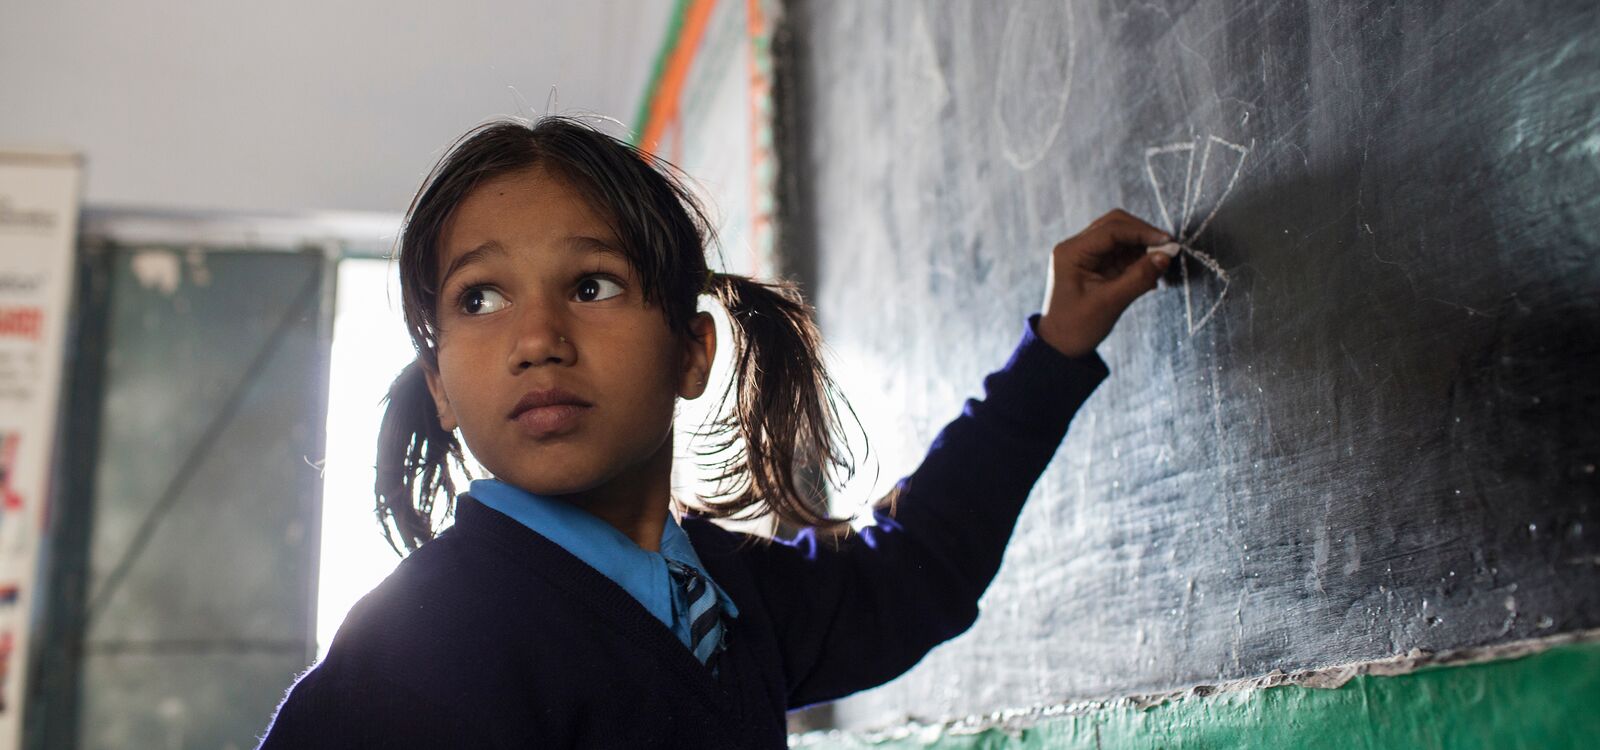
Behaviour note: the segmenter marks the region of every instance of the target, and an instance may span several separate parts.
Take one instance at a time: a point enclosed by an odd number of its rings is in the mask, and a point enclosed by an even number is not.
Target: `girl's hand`
[[[1039,336],[1065,355],[1080,356],[1092,352],[1108,334],[1124,310],[1137,298],[1154,287],[1171,260],[1162,253],[1146,253],[1148,247],[1172,241],[1167,234],[1121,209],[1115,209],[1096,220],[1080,233],[1056,245],[1051,254],[1042,315],[1037,326]]]

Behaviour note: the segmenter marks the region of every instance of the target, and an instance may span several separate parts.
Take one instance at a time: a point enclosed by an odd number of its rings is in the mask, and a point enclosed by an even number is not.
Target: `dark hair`
[[[449,462],[466,474],[460,443],[452,432],[442,429],[422,368],[437,369],[438,242],[451,213],[481,182],[538,166],[567,180],[606,215],[642,284],[645,303],[657,303],[674,334],[688,337],[700,294],[709,294],[726,309],[733,333],[733,380],[720,399],[708,434],[713,441],[702,457],[733,449],[732,457],[700,465],[715,469],[716,492],[701,501],[701,514],[715,518],[776,516],[781,524],[841,531],[847,522],[828,515],[822,489],[797,480],[797,472],[828,482],[837,469],[854,475],[853,459],[838,425],[833,398],[843,400],[825,369],[813,310],[794,283],[708,272],[705,249],[714,242],[714,228],[673,165],[570,117],[547,116],[532,122],[508,118],[480,125],[459,138],[433,168],[410,205],[397,248],[404,316],[418,356],[391,384],[378,443],[376,494],[378,519],[392,547],[414,549],[435,535],[434,500],[442,490],[448,516],[456,493]],[[724,412],[730,391],[737,396],[732,412]]]

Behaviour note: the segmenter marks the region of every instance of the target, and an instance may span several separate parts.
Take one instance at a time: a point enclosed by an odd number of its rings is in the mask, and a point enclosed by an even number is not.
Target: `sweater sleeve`
[[[968,399],[959,415],[940,430],[916,471],[898,482],[899,499],[893,512],[883,506],[874,510],[875,524],[839,539],[821,538],[811,529],[764,548],[758,582],[771,612],[783,652],[791,709],[834,699],[882,684],[904,673],[935,646],[967,630],[977,618],[979,599],[997,572],[1017,518],[1030,491],[1054,455],[1073,415],[1109,372],[1096,352],[1069,358],[1037,336],[1038,313],[1028,317],[1022,338],[1005,365],[984,378],[984,399]]]

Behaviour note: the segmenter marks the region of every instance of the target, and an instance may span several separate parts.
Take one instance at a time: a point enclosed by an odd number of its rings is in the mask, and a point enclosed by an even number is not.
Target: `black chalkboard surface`
[[[1113,372],[1083,411],[1028,504],[978,624],[892,685],[843,703],[842,723],[856,726],[1107,697],[1432,650],[1491,644],[1600,626],[1600,5],[1590,2],[870,2],[815,0],[790,7],[789,111],[805,146],[791,156],[803,264],[814,264],[811,292],[852,402],[862,411],[885,477],[909,473],[936,432],[1016,343],[1026,315],[1039,310],[1049,247],[1116,205],[1177,231],[1189,246],[1160,288],[1136,303],[1100,350]]]

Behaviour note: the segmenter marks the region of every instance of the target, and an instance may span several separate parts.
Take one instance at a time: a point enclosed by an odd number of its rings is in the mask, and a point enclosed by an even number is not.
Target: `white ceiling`
[[[445,145],[469,127],[493,115],[545,113],[552,86],[557,87],[560,112],[589,111],[613,117],[631,126],[673,8],[673,0],[272,0],[130,0],[112,3],[71,0],[0,0],[0,149],[69,149],[87,156],[86,203],[97,207],[140,207],[257,212],[348,211],[400,212]]]

